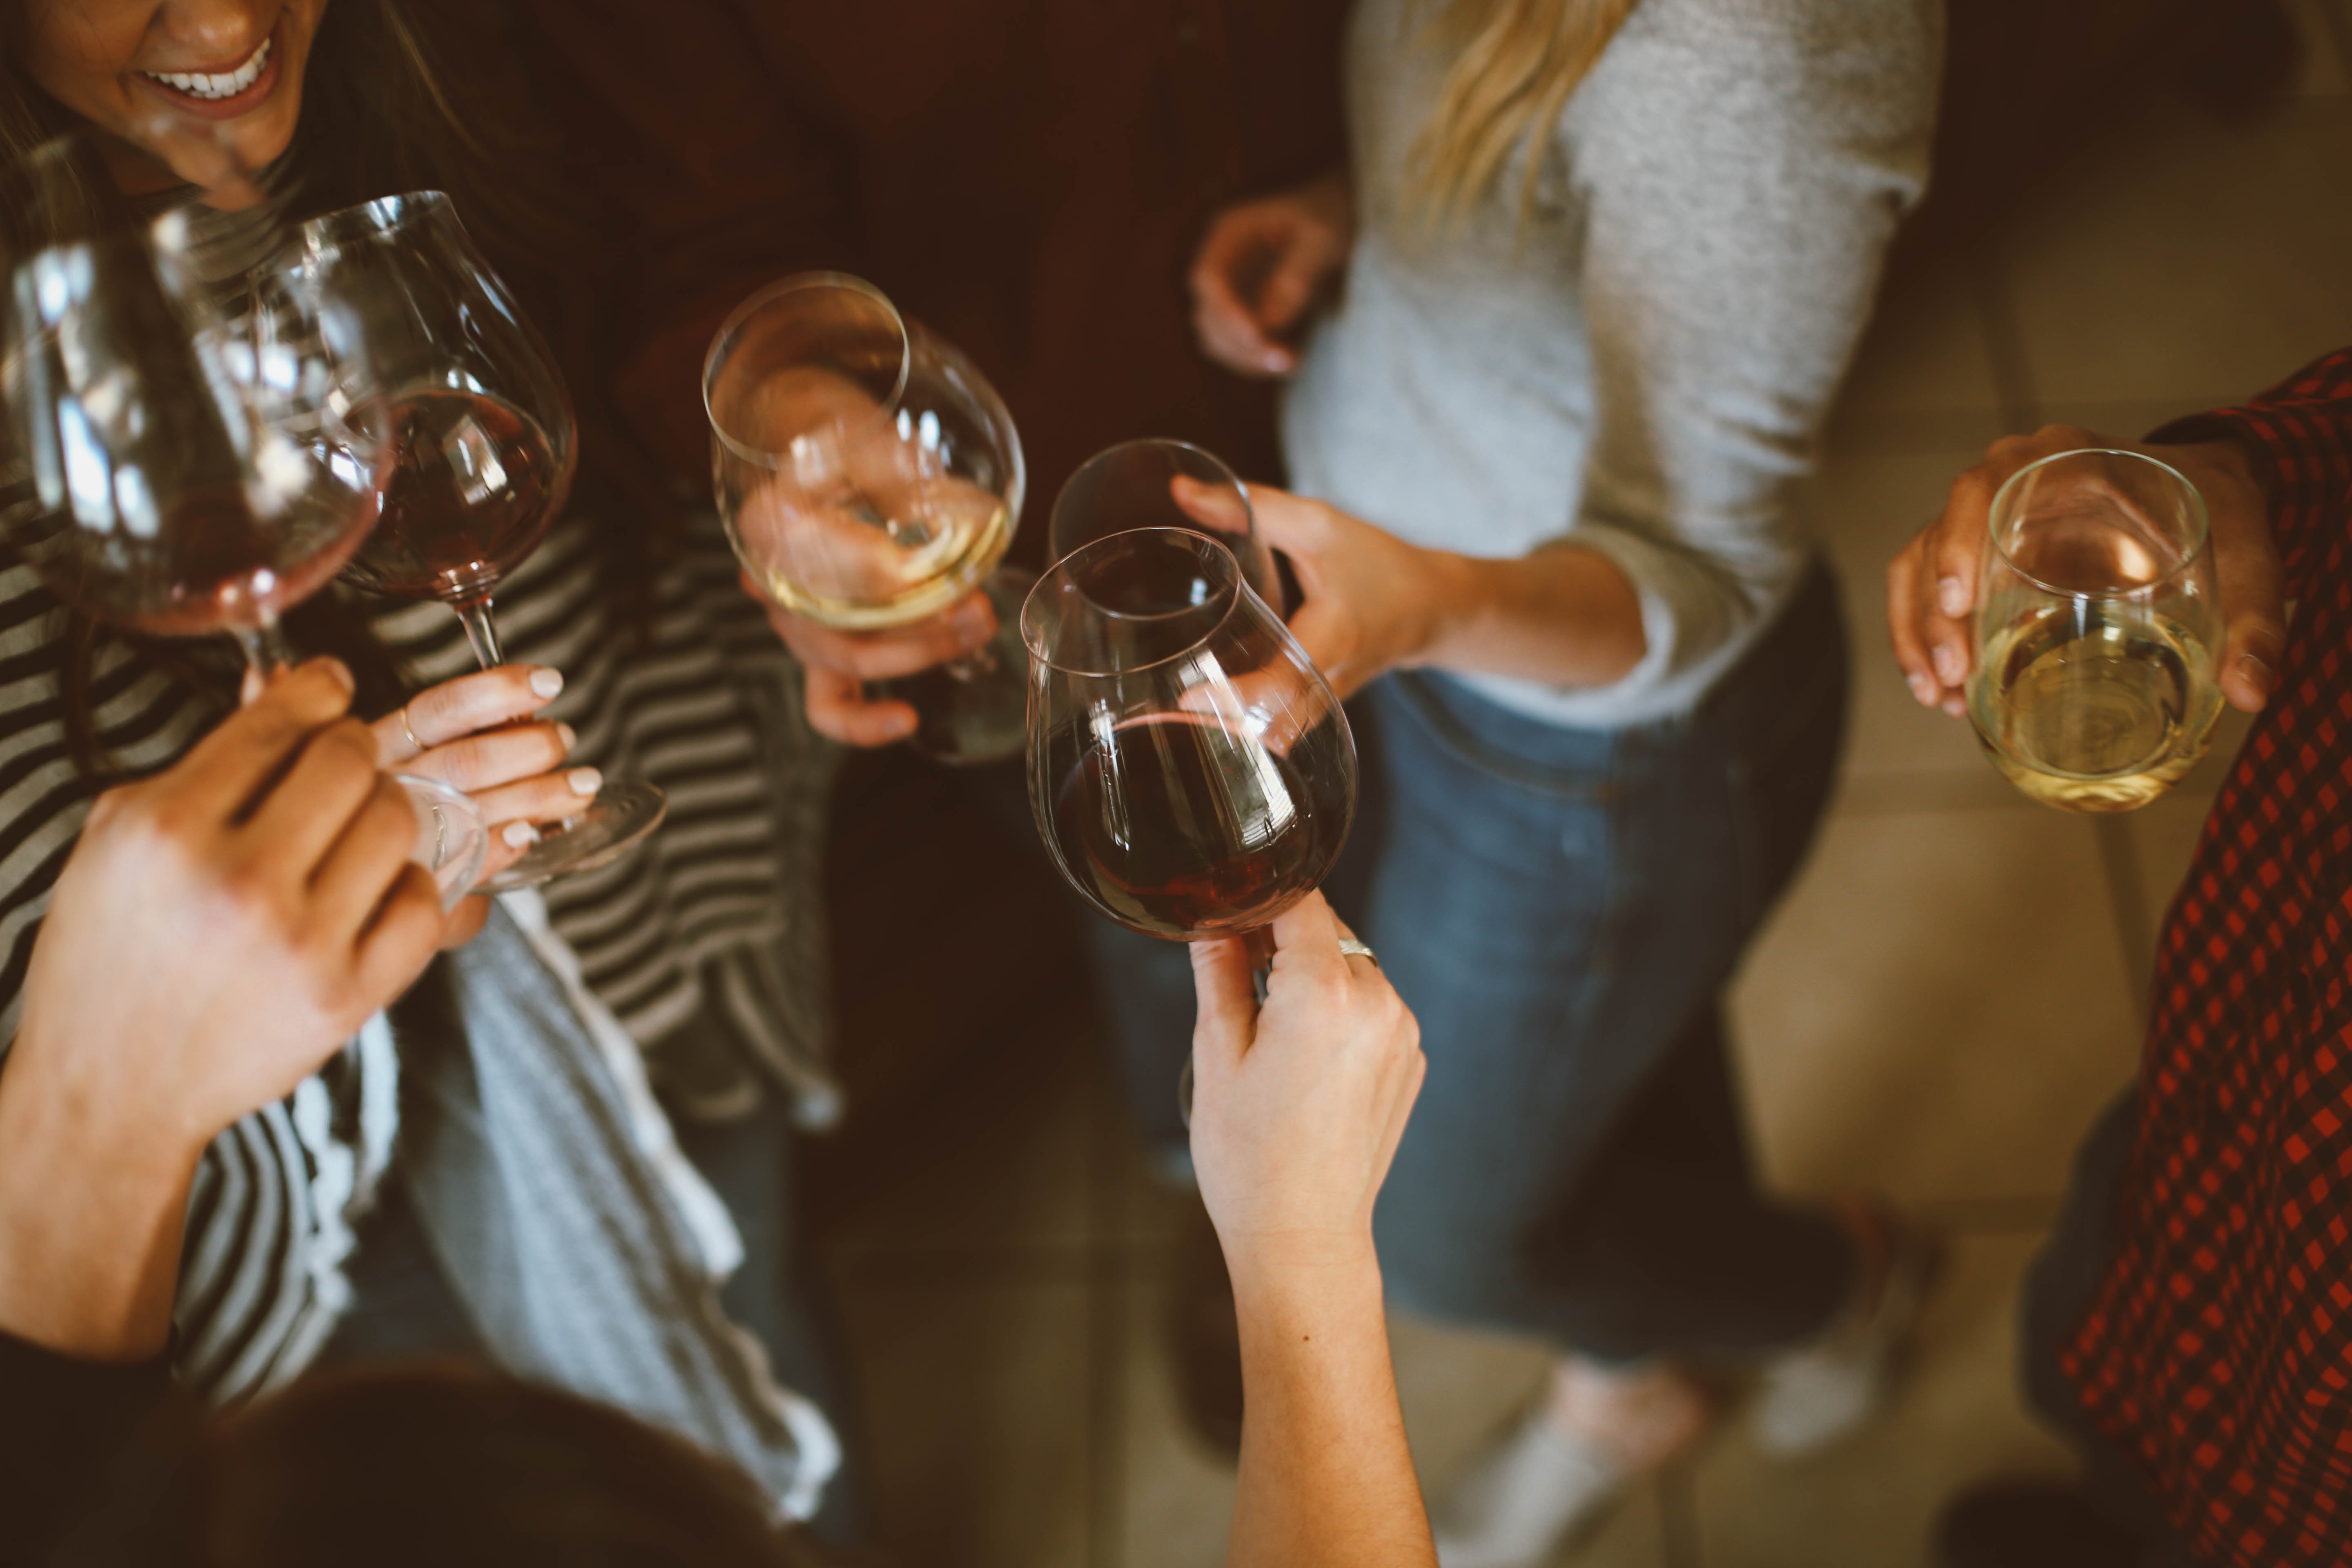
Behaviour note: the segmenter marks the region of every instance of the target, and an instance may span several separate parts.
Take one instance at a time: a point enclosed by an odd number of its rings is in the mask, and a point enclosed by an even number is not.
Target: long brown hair
[[[1444,0],[1422,39],[1423,47],[1450,58],[1435,107],[1415,146],[1407,198],[1424,216],[1441,226],[1455,221],[1491,188],[1515,148],[1529,148],[1516,202],[1522,225],[1532,212],[1541,162],[1541,140],[1634,6],[1637,0]]]
[[[535,87],[521,67],[530,50],[488,37],[479,0],[335,0],[324,8],[306,72],[300,124],[284,164],[294,220],[396,192],[431,188],[449,193],[470,234],[546,337],[566,376],[581,425],[575,500],[612,521],[598,535],[608,589],[644,621],[646,540],[659,540],[677,510],[655,463],[608,407],[589,308],[610,259],[577,184],[564,177],[559,140],[535,109]],[[405,697],[405,683],[357,615],[332,595],[319,595],[287,617],[302,645],[342,658],[360,678],[360,710],[384,711]],[[76,612],[70,618],[62,681],[68,748],[86,774],[103,770],[90,694],[97,647],[115,634]],[[0,50],[0,164],[75,122]],[[217,694],[176,648],[132,637],[153,660],[208,694]]]

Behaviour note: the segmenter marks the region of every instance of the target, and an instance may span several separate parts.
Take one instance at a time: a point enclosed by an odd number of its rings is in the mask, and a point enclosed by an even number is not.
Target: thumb
[[[1255,965],[1247,940],[1236,937],[1197,941],[1190,944],[1196,994],[1196,1021],[1192,1046],[1202,1072],[1228,1069],[1245,1053],[1254,1040],[1257,1021],[1257,1007],[1252,976]]]
[[[2221,692],[2234,706],[2250,712],[2263,709],[2275,686],[2285,644],[2282,574],[2275,546],[2267,528],[2242,531],[2225,541],[2216,539],[2215,562],[2216,583],[2227,626],[2220,664]]]

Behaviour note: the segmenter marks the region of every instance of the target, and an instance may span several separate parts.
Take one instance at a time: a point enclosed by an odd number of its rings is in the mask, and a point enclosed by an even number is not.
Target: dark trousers
[[[2030,1404],[2078,1447],[2084,1459],[2084,1490],[2100,1511],[2145,1540],[2139,1568],[2196,1568],[2202,1562],[2172,1526],[2161,1500],[2131,1461],[2093,1426],[2059,1364],[2060,1353],[2087,1314],[2115,1253],[2120,1202],[2136,1137],[2138,1097],[2128,1090],[2104,1112],[2078,1152],[2074,1172],[2059,1221],[2029,1273],[2021,1300],[2021,1371]]]

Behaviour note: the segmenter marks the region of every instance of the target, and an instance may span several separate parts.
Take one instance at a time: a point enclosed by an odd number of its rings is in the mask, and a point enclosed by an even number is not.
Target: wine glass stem
[[[293,653],[277,620],[273,617],[257,626],[239,626],[233,628],[250,669],[266,680],[279,670],[289,667],[295,662]]]
[[[485,669],[493,668],[505,662],[492,616],[491,601],[486,597],[476,602],[457,604],[454,607],[460,619],[478,660]]]

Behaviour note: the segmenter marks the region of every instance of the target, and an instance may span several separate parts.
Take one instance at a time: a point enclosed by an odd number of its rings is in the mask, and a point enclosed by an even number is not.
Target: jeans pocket
[[[1452,682],[1420,672],[1397,671],[1382,679],[1382,725],[1413,724],[1424,739],[1457,764],[1496,782],[1558,799],[1606,805],[1614,796],[1612,776],[1617,752],[1616,731],[1566,729],[1508,710]]]

